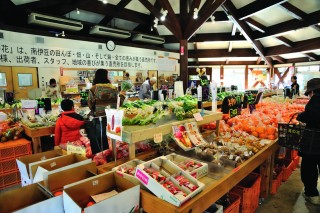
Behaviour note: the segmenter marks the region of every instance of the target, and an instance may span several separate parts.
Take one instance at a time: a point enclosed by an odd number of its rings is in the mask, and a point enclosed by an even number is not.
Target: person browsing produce
[[[139,93],[139,97],[140,99],[144,99],[148,98],[147,99],[151,98],[150,92],[152,89],[152,87],[157,81],[156,77],[153,77],[148,80],[147,80],[141,85]]]
[[[320,205],[320,198],[319,193],[317,188],[317,184],[320,167],[320,152],[314,155],[310,155],[302,152],[299,152],[300,156],[302,157],[301,166],[301,179],[304,185],[304,192],[306,200],[315,205]],[[305,107],[305,111],[298,115],[297,120],[306,123],[306,128],[311,128],[320,131],[320,78],[313,78],[307,82],[307,88],[305,94],[311,98]],[[310,141],[305,141],[308,143]],[[302,140],[304,136],[303,134]]]
[[[118,88],[111,84],[108,78],[108,71],[104,69],[98,69],[95,74],[95,78],[94,79],[92,88],[89,90],[88,103],[92,115],[95,116],[101,117],[100,119],[96,117],[93,120],[93,128],[87,130],[89,140],[95,142],[91,144],[96,144],[96,146],[91,146],[93,154],[108,148],[106,134],[106,127],[107,125],[105,109],[108,107],[115,109],[117,108],[118,97],[120,97],[120,106],[122,105],[125,98],[124,94],[118,92]],[[103,147],[99,147],[102,142]]]
[[[52,101],[56,101],[59,98],[61,98],[61,95],[58,87],[57,86],[56,80],[52,78],[49,82],[49,86],[47,87],[45,91],[45,95],[49,98],[51,98]]]
[[[61,107],[63,111],[58,119],[57,118],[55,129],[55,146],[59,146],[61,144],[65,144],[68,142],[72,142],[80,139],[81,136],[80,131],[81,127],[84,126],[84,119],[81,115],[77,114],[74,110],[74,106],[73,101],[68,99],[64,99],[61,103]]]

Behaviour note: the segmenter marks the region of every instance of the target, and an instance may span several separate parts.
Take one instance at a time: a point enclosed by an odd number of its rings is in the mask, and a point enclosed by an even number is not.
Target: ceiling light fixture
[[[61,33],[56,33],[55,36],[58,37],[61,35],[61,37],[65,37],[65,34],[63,30]]]
[[[78,8],[76,8],[76,13],[79,14],[80,14],[80,12]]]
[[[153,31],[153,27],[151,25],[151,31]]]
[[[198,17],[198,12],[199,12],[198,8],[195,8],[194,11],[193,15],[193,19],[197,19]]]
[[[157,28],[159,19],[157,18],[155,18],[154,21],[154,25],[152,25],[156,28]]]
[[[168,11],[166,10],[165,9],[162,13],[162,15],[160,19],[162,21],[164,21],[166,18]]]
[[[108,3],[107,0],[100,0],[103,4],[107,4]]]
[[[215,16],[212,15],[210,18],[213,25],[215,22]]]

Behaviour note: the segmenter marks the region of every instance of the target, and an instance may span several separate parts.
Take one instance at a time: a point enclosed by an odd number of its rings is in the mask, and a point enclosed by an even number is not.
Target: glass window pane
[[[22,73],[18,74],[18,83],[19,87],[33,86],[31,85],[33,85],[32,80],[32,74],[20,74]]]
[[[4,73],[0,72],[0,86],[7,86],[6,77],[6,73]]]

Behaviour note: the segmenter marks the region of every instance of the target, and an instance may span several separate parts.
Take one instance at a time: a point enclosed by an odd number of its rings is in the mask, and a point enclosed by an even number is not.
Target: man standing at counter
[[[157,78],[155,77],[153,77],[148,80],[147,80],[141,85],[139,93],[139,98],[142,99],[142,100],[147,98],[147,99],[151,98],[151,96],[150,91],[152,90],[152,86],[157,82]]]

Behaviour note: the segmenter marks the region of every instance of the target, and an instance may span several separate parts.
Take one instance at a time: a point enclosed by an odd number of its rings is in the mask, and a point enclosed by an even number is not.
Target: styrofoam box
[[[190,171],[185,171],[187,172],[192,176],[197,179],[201,179],[199,178],[206,176],[208,173],[208,164],[206,163],[201,162],[190,158],[188,158],[184,156],[178,155],[174,153],[170,154],[165,157],[174,163],[177,164],[178,164],[185,161],[193,161],[202,165],[202,166],[189,172]]]
[[[165,157],[160,157],[155,159],[139,165],[137,166],[135,175],[144,186],[145,186],[153,193],[158,197],[176,206],[180,206],[187,201],[202,191],[204,187],[204,184],[198,181],[188,173],[179,168],[179,167]],[[153,168],[157,170],[169,180],[176,184],[175,185],[183,191],[187,193],[187,197],[178,197],[174,195],[170,192],[156,180],[151,177],[148,173],[143,170],[145,168]],[[191,192],[190,190],[183,186],[179,186],[179,184],[173,177],[173,175],[181,175],[188,179],[190,182],[199,187],[195,191]]]
[[[120,171],[118,171],[119,168],[128,166],[133,167],[137,167],[137,165],[146,162],[138,159],[134,159],[132,160],[127,162],[123,164],[113,168],[112,171],[114,171],[122,177],[128,180],[136,185],[140,184],[140,182],[136,177]]]
[[[64,209],[66,213],[81,213],[83,209],[85,213],[110,212],[133,212],[133,210],[139,209],[140,199],[140,185],[135,185],[129,181],[121,177],[116,173],[112,171],[90,178],[68,185],[64,187],[63,196]],[[86,205],[91,200],[91,196],[111,191],[116,188],[119,193],[107,199],[101,201],[87,208]]]
[[[20,213],[33,213],[37,212],[56,213],[64,213],[63,200],[62,196],[52,197],[48,194],[37,184],[30,184],[30,185],[23,187],[7,191],[0,194],[0,212],[3,213],[13,212]]]

